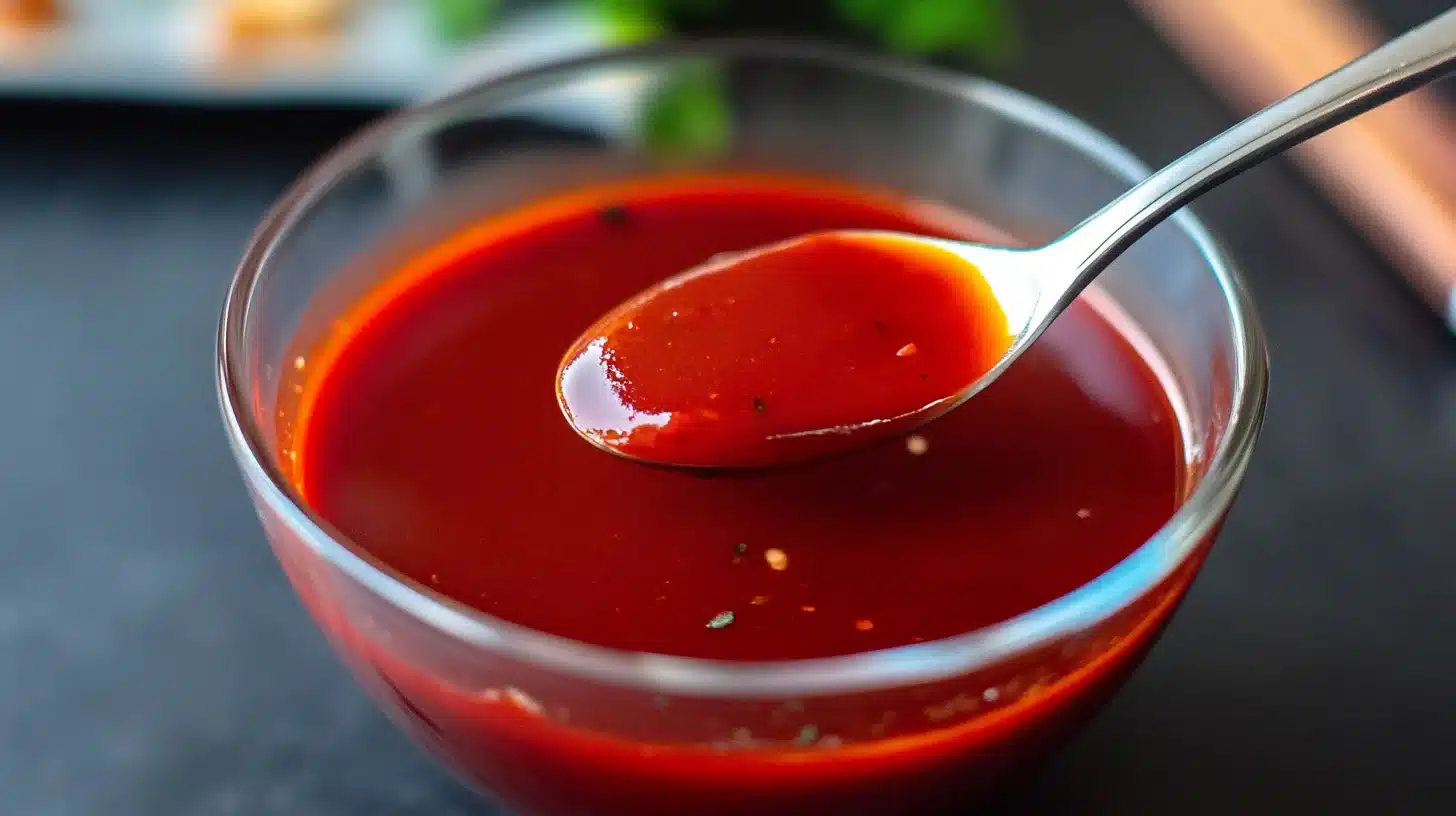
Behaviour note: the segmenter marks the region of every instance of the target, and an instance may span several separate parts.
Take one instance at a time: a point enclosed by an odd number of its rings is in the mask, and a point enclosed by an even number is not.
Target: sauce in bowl
[[[1183,497],[1186,468],[1177,415],[1150,361],[1088,296],[1072,306],[1027,354],[975,400],[930,425],[837,458],[719,478],[638,466],[585,445],[562,418],[552,385],[563,353],[582,330],[635,292],[707,258],[824,229],[887,229],[980,240],[989,234],[951,234],[919,204],[802,179],[687,177],[580,192],[486,221],[407,264],[356,306],[344,331],[296,360],[301,394],[290,457],[295,488],[317,513],[391,569],[463,605],[541,632],[618,650],[728,661],[791,661],[926,644],[1006,620],[1076,590],[1138,548],[1169,518]],[[889,692],[854,705],[746,705],[735,721],[705,716],[702,742],[654,738],[651,716],[696,717],[693,701],[614,706],[608,690],[556,705],[550,685],[463,689],[404,659],[384,640],[364,648],[366,667],[424,740],[476,779],[544,812],[804,812],[802,808],[913,802],[920,791],[957,788],[968,767],[1020,751],[1008,746],[1092,704],[1145,649],[1181,592],[1181,585],[1077,658],[1040,656],[1018,668],[1021,685]],[[640,741],[595,733],[590,717],[621,719]],[[876,325],[861,328],[867,342],[919,343]],[[353,625],[316,608],[336,637],[360,639]]]

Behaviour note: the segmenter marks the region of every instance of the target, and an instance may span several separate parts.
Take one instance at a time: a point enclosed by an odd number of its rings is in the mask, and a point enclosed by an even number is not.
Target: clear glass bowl
[[[405,258],[482,217],[585,183],[709,168],[811,174],[940,201],[1031,242],[1058,235],[1146,174],[1143,166],[1103,135],[1041,102],[986,81],[799,44],[725,42],[690,46],[656,46],[567,62],[488,82],[432,104],[395,115],[360,134],[310,170],[268,215],[244,258],[227,299],[219,336],[219,390],[227,433],[273,547],[307,607],[364,684],[403,728],[473,784],[530,813],[898,812],[962,802],[1065,736],[1115,690],[1161,632],[1205,557],[1246,470],[1262,418],[1267,380],[1265,341],[1248,294],[1224,255],[1193,216],[1182,213],[1146,236],[1089,290],[1135,328],[1161,357],[1184,423],[1189,489],[1184,503],[1158,533],[1102,576],[1062,598],[997,625],[936,642],[828,659],[750,664],[620,652],[533,631],[459,605],[378,562],[302,504],[289,479],[295,355],[324,338],[345,309]],[[706,71],[726,82],[731,133],[711,151],[662,151],[642,132],[646,101],[659,88]],[[757,735],[813,735],[812,744]]]

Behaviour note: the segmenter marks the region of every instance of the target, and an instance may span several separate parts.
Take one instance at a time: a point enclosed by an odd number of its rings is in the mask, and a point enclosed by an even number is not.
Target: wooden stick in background
[[[1433,93],[1425,89],[1398,99],[1298,146],[1292,154],[1330,198],[1393,262],[1414,288],[1456,330],[1456,115]],[[1164,35],[1168,37],[1241,113],[1250,113],[1292,92],[1382,43],[1384,35],[1344,0],[1132,0]]]

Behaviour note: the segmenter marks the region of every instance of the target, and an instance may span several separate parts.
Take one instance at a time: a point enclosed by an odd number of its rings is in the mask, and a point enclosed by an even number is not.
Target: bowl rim
[[[1230,506],[1249,462],[1264,417],[1268,372],[1265,334],[1245,283],[1199,220],[1185,209],[1169,219],[1192,240],[1217,280],[1234,335],[1233,395],[1227,432],[1210,458],[1207,473],[1162,528],[1123,560],[1072,592],[999,623],[940,640],[833,657],[770,662],[725,661],[619,650],[548,634],[480,612],[416,582],[379,561],[306,507],[276,464],[249,407],[245,345],[251,298],[278,245],[341,180],[388,147],[393,136],[443,117],[516,97],[586,70],[634,63],[702,58],[796,61],[897,82],[971,103],[1060,140],[1104,168],[1131,181],[1146,177],[1149,169],[1117,143],[1075,117],[1033,97],[991,81],[889,57],[868,55],[841,47],[793,40],[727,38],[695,42],[667,41],[608,50],[481,81],[433,101],[386,116],[343,142],[301,175],[266,215],[253,235],[228,290],[218,330],[216,364],[218,397],[229,441],[261,513],[266,505],[314,553],[396,608],[464,644],[584,680],[655,693],[724,698],[808,697],[850,693],[942,680],[1000,663],[1053,641],[1085,631],[1133,604],[1175,573],[1193,555]]]

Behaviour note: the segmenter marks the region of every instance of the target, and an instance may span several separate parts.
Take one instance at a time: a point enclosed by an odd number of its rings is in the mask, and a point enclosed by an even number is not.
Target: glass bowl
[[[902,812],[963,803],[1061,740],[1115,691],[1162,631],[1205,558],[1246,470],[1263,416],[1267,378],[1265,340],[1246,288],[1195,216],[1181,213],[1142,239],[1088,291],[1155,350],[1183,422],[1188,487],[1184,501],[1162,529],[1116,566],[1068,595],[996,625],[933,642],[833,658],[753,664],[615,651],[530,630],[460,605],[378,562],[303,504],[290,479],[296,356],[324,339],[347,308],[405,259],[475,221],[581,184],[707,169],[808,174],[941,202],[1032,243],[1058,235],[1145,175],[1145,168],[1109,139],[1044,103],[986,81],[800,43],[730,42],[645,47],[565,62],[482,83],[439,101],[392,116],[355,137],[307,172],[268,215],[243,259],[224,306],[218,349],[218,385],[226,430],[270,542],[307,608],[357,675],[401,727],[475,786],[525,813],[650,813]],[[687,141],[664,142],[654,120],[665,92],[707,77],[721,85],[720,105]]]

